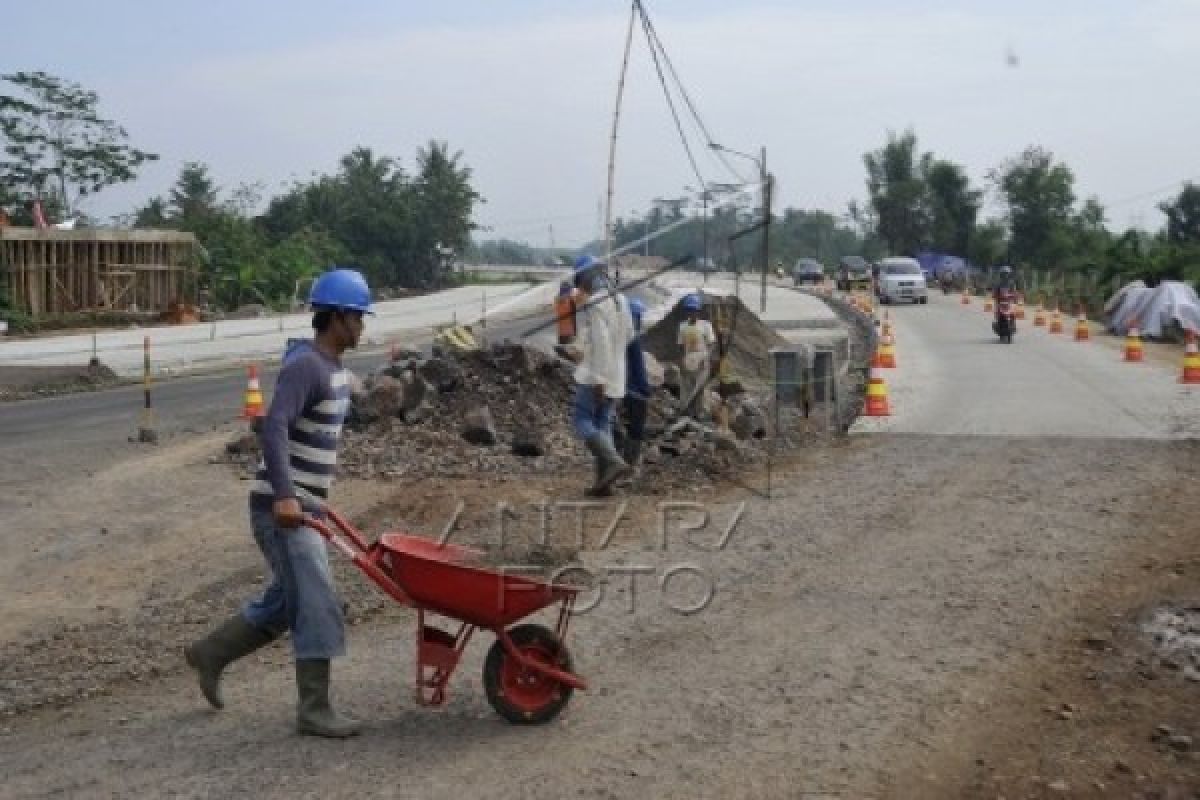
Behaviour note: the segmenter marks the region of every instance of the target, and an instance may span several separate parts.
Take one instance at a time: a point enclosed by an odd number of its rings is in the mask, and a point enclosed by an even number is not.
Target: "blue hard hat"
[[[591,255],[582,255],[575,260],[574,265],[574,273],[578,274],[593,268],[605,266],[604,262]]]
[[[694,293],[686,296],[683,301],[683,308],[687,311],[701,311],[703,307],[702,297],[698,293]]]
[[[646,309],[645,305],[639,298],[630,298],[628,302],[631,314],[636,325],[640,326],[644,314]]]
[[[328,308],[342,310],[352,310],[370,314],[371,298],[370,289],[363,275],[356,270],[344,268],[336,268],[321,275],[312,286],[309,297],[309,304],[315,308]]]

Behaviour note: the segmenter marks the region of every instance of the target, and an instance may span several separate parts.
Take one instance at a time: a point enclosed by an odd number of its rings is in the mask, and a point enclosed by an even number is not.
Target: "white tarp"
[[[1139,281],[1124,287],[1110,299],[1104,308],[1109,315],[1108,327],[1111,332],[1120,335],[1126,334],[1132,321],[1136,320],[1142,334],[1153,337],[1160,337],[1166,329],[1176,324],[1184,329],[1200,333],[1200,302],[1194,289],[1186,283],[1171,281],[1163,281],[1155,288],[1147,288]]]

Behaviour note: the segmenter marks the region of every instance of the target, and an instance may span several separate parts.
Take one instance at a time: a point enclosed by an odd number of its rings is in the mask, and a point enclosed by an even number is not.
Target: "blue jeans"
[[[289,630],[295,659],[331,659],[345,654],[344,620],[342,606],[336,593],[324,538],[312,528],[279,529],[271,512],[251,509],[250,514],[254,537],[270,568],[271,581],[260,597],[247,603],[243,609],[244,618],[254,626],[278,634]]]
[[[576,386],[576,391],[572,409],[572,425],[577,436],[585,441],[597,434],[611,435],[613,426],[615,403],[610,397],[598,401],[593,387],[581,384]]]

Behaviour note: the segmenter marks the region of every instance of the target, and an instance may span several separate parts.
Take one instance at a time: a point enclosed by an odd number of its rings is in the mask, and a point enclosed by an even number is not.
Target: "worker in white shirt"
[[[680,367],[681,383],[680,399],[684,414],[694,417],[705,410],[704,391],[711,371],[712,353],[717,341],[713,327],[709,321],[701,318],[703,303],[700,293],[693,293],[684,298],[683,307],[687,314],[687,319],[681,323],[677,339],[682,355]]]

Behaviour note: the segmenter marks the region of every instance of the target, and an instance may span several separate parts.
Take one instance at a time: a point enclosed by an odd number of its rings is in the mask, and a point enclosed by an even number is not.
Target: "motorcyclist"
[[[999,336],[1004,325],[1008,327],[1009,335],[1016,333],[1016,323],[1013,311],[1013,304],[1016,299],[1016,288],[1014,272],[1010,266],[1003,266],[999,268],[997,280],[993,290],[993,298],[995,302],[995,320],[993,327]]]

